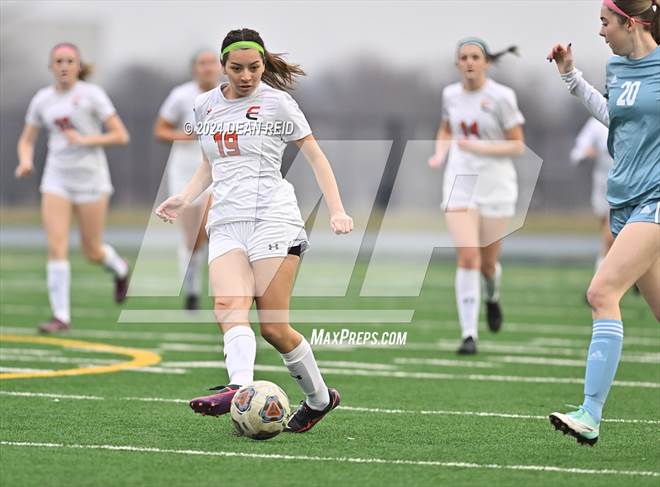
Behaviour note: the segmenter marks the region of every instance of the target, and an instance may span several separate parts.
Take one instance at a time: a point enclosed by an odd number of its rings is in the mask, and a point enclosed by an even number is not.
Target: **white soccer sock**
[[[456,300],[463,339],[471,336],[475,341],[478,337],[478,323],[480,304],[480,270],[463,268],[458,267],[456,272],[455,285]]]
[[[499,301],[500,297],[500,291],[502,271],[501,265],[498,261],[495,265],[495,273],[492,277],[488,277],[484,275],[482,275],[485,285],[486,301],[491,303]]]
[[[303,336],[301,343],[290,352],[281,355],[286,366],[292,375],[297,381],[306,396],[306,401],[310,408],[320,411],[326,408],[330,402],[328,389],[322,377],[315,359],[310,345]]]
[[[205,247],[193,251],[186,270],[183,256],[180,260],[182,264],[182,273],[185,272],[184,277],[183,288],[186,295],[192,295],[199,296],[201,292],[201,286],[200,275],[203,267],[202,267],[205,262]],[[186,248],[186,259],[187,257],[187,250]]]
[[[68,260],[49,260],[47,264],[47,283],[50,303],[54,317],[66,323],[70,323],[70,265]]]
[[[128,272],[128,266],[125,260],[120,257],[117,253],[113,247],[108,244],[103,244],[102,248],[104,252],[103,265],[109,270],[114,273],[117,277],[122,278],[126,276]]]
[[[254,369],[254,365],[256,354],[256,341],[254,331],[248,326],[239,325],[231,328],[224,334],[224,351],[225,363],[229,378],[229,384],[233,384],[241,386],[253,382]]]

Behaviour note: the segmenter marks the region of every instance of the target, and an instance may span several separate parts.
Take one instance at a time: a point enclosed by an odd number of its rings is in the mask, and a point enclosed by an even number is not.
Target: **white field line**
[[[46,369],[22,368],[21,368],[0,366],[0,372],[4,372],[15,373],[13,372],[22,373],[44,372],[48,370]]]
[[[563,347],[582,348],[588,346],[590,336],[586,336],[584,340],[576,340],[557,338],[550,338],[544,337],[534,338],[529,342],[533,345]],[[652,348],[657,350],[660,345],[660,340],[650,337],[635,337],[637,336],[627,337],[624,331],[624,342],[628,345],[632,345]]]
[[[547,377],[499,375],[463,374],[433,373],[429,372],[416,372],[364,369],[335,368],[326,366],[320,369],[326,375],[342,375],[410,379],[433,380],[451,380],[497,382],[507,382],[553,384],[583,384],[583,378],[561,377]],[[225,368],[225,362],[210,360],[208,361],[174,361],[161,364],[164,368],[174,367],[183,369],[200,368]],[[660,383],[654,382],[624,381],[614,381],[613,385],[624,387],[660,389]],[[258,371],[284,373],[289,374],[287,367],[277,365],[255,364],[254,370]]]
[[[15,348],[7,347],[0,347],[0,360],[6,355],[14,355],[18,354],[23,355],[48,356],[52,356],[61,355],[61,352],[59,350],[47,349]]]
[[[586,363],[586,359],[572,359],[552,358],[528,356],[514,356],[510,355],[498,356],[493,356],[483,357],[487,360],[477,361],[471,361],[449,360],[426,358],[394,357],[393,363],[405,365],[410,364],[417,365],[469,367],[486,368],[492,368],[507,364],[542,365],[585,368]],[[660,363],[660,359],[653,357],[622,357],[621,362],[645,363],[655,364]]]
[[[509,419],[542,420],[548,420],[547,416],[530,415],[509,413],[474,411],[428,410],[413,410],[363,407],[341,405],[337,408],[345,411],[384,414],[402,414],[411,415],[420,414],[424,415],[457,416],[491,417]],[[35,397],[49,399],[80,400],[112,400],[188,404],[190,400],[184,399],[149,397],[107,397],[84,395],[74,395],[20,391],[0,391],[0,395],[15,397]],[[660,420],[632,419],[612,419],[608,418],[601,421],[612,423],[647,424],[660,425]]]
[[[526,334],[570,335],[590,337],[592,333],[592,321],[588,316],[586,319],[579,321],[574,324],[568,325],[553,323],[535,323],[515,322],[505,321],[503,325],[502,331]],[[647,328],[638,326],[628,325],[624,321],[624,342],[628,337],[632,338],[636,336],[641,339],[648,338],[654,338],[658,340],[660,336],[660,330],[656,327],[651,326]],[[424,319],[422,320],[415,320],[412,326],[423,325],[425,329],[452,327],[457,330],[461,329],[456,321],[438,320],[432,320]]]
[[[86,368],[123,362],[122,360],[112,359],[90,359],[82,357],[41,356],[32,356],[8,355],[2,354],[0,360],[7,362],[29,362],[69,364],[74,364],[81,368]],[[145,367],[126,369],[127,372],[136,372],[170,374],[187,374],[187,370],[170,367],[165,368],[154,366]],[[13,367],[4,367],[4,371],[21,372],[21,371],[28,372],[38,370],[21,369]]]
[[[459,360],[443,359],[408,358],[408,357],[397,357],[393,359],[394,364],[407,365],[429,365],[445,367],[481,368],[492,368],[500,366],[500,364],[496,364],[492,362],[488,361]]]
[[[501,343],[487,343],[480,346],[481,350],[490,354],[509,353],[527,354],[534,353],[541,355],[558,355],[578,357],[586,357],[586,350],[568,350],[560,348],[556,349],[545,347],[536,347],[521,345],[509,345]],[[213,353],[222,354],[223,349],[222,345],[209,346],[180,343],[169,344],[163,342],[151,350],[157,353],[167,351]],[[456,350],[456,344],[449,340],[442,340],[436,343],[409,342],[402,349],[408,351],[452,351]],[[660,363],[660,354],[645,353],[643,352],[638,354],[632,353],[623,354],[621,361],[639,363]],[[392,346],[381,346],[365,345],[345,347],[341,346],[334,346],[314,345],[313,348],[317,351],[334,351],[350,352],[359,349],[392,349]],[[259,349],[269,350],[273,348],[262,340],[258,340],[257,345]],[[464,367],[480,367],[477,365],[471,365],[466,361]],[[68,336],[82,336],[87,334],[72,334]],[[451,360],[446,360],[446,366],[450,366]],[[179,337],[180,334],[175,334],[174,338]],[[121,336],[124,332],[118,332]],[[0,347],[0,351],[5,348]]]
[[[543,301],[543,304],[538,306],[509,305],[510,314],[520,315],[526,317],[546,318],[551,317],[564,318],[571,316],[583,323],[589,323],[588,312],[583,310],[583,306],[571,306],[563,303],[553,306]],[[163,320],[165,325],[169,322],[182,323],[189,322],[212,323],[214,319],[212,314],[208,313],[208,318],[200,316],[191,316],[178,310],[174,310],[177,314],[171,316],[166,314],[156,315],[166,310],[155,308],[156,309],[128,310],[121,311],[117,319],[129,323],[154,323]],[[381,310],[377,311],[383,315],[381,319],[372,317],[373,312],[364,313],[365,310],[355,309],[344,309],[343,314],[352,313],[352,317],[347,317],[344,322],[354,323],[363,321],[367,322],[372,326],[379,326],[399,322],[408,324],[412,317],[411,310]],[[8,304],[3,306],[3,312],[9,315],[18,316],[38,316],[51,311],[47,306],[36,306],[16,304]],[[103,318],[107,316],[107,312],[98,308],[87,308],[79,306],[73,306],[73,317]],[[455,310],[456,306],[453,302],[442,302],[435,305],[435,310],[449,312]],[[333,325],[335,320],[339,321],[340,319],[329,316],[321,321],[327,326]],[[304,321],[306,310],[293,310],[300,314],[299,321]],[[334,312],[335,310],[325,310]]]
[[[172,341],[183,350],[187,346],[196,346],[180,342],[196,342],[217,343],[221,338],[220,334],[201,333],[122,331],[96,330],[75,330],[67,334],[68,337],[77,338],[123,339],[130,340],[161,341]],[[482,352],[512,354],[528,354],[575,357],[585,357],[587,348],[579,349],[569,349],[562,347],[534,346],[519,342],[502,342],[490,343],[486,342],[479,345]],[[457,344],[455,340],[442,339],[435,342],[408,342],[401,349],[409,351],[455,351]],[[624,353],[621,361],[648,363],[660,363],[660,354],[640,351]],[[389,345],[367,345],[313,345],[314,350],[351,351],[358,349],[394,349]],[[0,327],[0,333],[6,333],[24,335],[34,335],[33,330],[25,327]],[[222,347],[218,345],[213,346],[209,345],[210,349],[198,349],[189,351],[222,351]],[[258,348],[271,349],[265,341],[258,340]],[[163,347],[162,342],[158,347]]]
[[[237,458],[315,462],[322,462],[346,464],[369,464],[419,466],[464,469],[504,470],[519,471],[531,471],[540,472],[606,476],[659,477],[660,473],[651,471],[613,470],[597,470],[574,467],[570,468],[544,465],[518,465],[496,464],[484,464],[460,462],[422,460],[346,457],[329,457],[298,455],[252,453],[228,451],[212,451],[167,449],[131,446],[127,445],[98,445],[0,441],[0,445],[6,446],[44,448],[60,448],[90,450],[101,450],[198,456],[229,457]]]
[[[51,308],[44,306],[25,305],[13,304],[3,304],[2,310],[4,314],[16,316],[32,316],[52,313]],[[99,308],[83,307],[73,305],[73,318],[81,317],[88,318],[108,318],[109,314],[108,311]]]
[[[67,334],[68,337],[83,338],[125,339],[130,340],[176,341],[181,342],[189,341],[192,342],[217,343],[221,337],[221,333],[203,333],[189,332],[185,333],[179,332],[155,332],[133,331],[120,330],[116,331],[92,329],[75,329]],[[0,327],[0,333],[5,333],[25,335],[35,335],[35,330],[24,327]],[[122,325],[122,328],[130,328],[130,325]]]

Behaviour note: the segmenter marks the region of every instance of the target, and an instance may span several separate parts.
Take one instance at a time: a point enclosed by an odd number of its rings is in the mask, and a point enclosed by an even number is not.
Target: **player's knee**
[[[218,323],[232,323],[249,324],[249,310],[252,302],[246,297],[236,297],[216,296],[214,299],[214,311],[216,319]]]
[[[591,307],[595,310],[610,306],[613,302],[617,301],[617,297],[611,288],[605,284],[598,282],[592,281],[587,291],[587,299]]]
[[[458,257],[458,266],[462,268],[474,269],[478,269],[482,267],[481,257],[478,249],[460,249]]]
[[[263,338],[270,344],[279,351],[283,353],[292,350],[300,341],[299,335],[288,323],[262,323],[260,326],[260,332]]]
[[[262,323],[260,326],[260,331],[261,335],[266,341],[272,345],[278,344],[286,337],[288,325],[284,324],[272,323]]]
[[[496,270],[496,264],[497,263],[493,262],[482,261],[481,266],[481,273],[486,276],[492,276],[495,274]]]
[[[83,245],[83,254],[85,258],[89,261],[93,263],[99,263],[103,261],[104,255],[103,249],[99,246],[91,245]]]

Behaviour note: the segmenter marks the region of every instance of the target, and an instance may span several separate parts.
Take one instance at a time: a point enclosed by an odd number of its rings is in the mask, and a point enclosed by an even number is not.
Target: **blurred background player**
[[[608,173],[612,166],[613,160],[609,153],[607,144],[608,136],[608,128],[592,116],[585,124],[579,134],[570,155],[571,162],[576,165],[587,159],[594,159],[594,163],[592,175],[591,203],[593,211],[601,221],[601,234],[602,242],[601,251],[596,260],[595,269],[596,271],[614,241],[609,225],[609,205],[607,201],[607,181]]]
[[[253,381],[256,346],[255,335],[249,324],[249,309],[256,299],[261,334],[281,355],[285,364],[307,397],[288,422],[287,431],[302,432],[309,430],[340,402],[339,393],[325,385],[310,346],[306,339],[289,325],[289,303],[300,256],[309,245],[292,185],[282,178],[280,170],[283,152],[288,142],[295,142],[311,166],[329,209],[331,229],[338,234],[350,233],[354,222],[344,211],[334,175],[328,161],[315,140],[305,117],[294,100],[285,90],[292,87],[295,77],[304,74],[301,68],[266,50],[259,34],[249,28],[229,32],[221,46],[221,63],[229,81],[197,98],[195,105],[196,125],[235,124],[234,131],[198,134],[205,159],[181,194],[169,198],[157,210],[157,215],[166,221],[172,221],[212,183],[213,203],[210,209],[207,227],[209,238],[209,272],[214,295],[216,317],[224,336],[224,349],[229,385],[217,388],[219,393],[191,400],[190,405],[195,412],[216,416],[229,412],[232,398],[239,387]],[[262,132],[269,122],[282,122],[289,127],[285,133]],[[248,129],[237,128],[247,123]]]
[[[217,54],[210,49],[197,51],[192,61],[193,80],[180,85],[173,89],[161,106],[154,128],[154,134],[157,139],[172,144],[167,166],[168,188],[170,196],[179,194],[194,174],[200,162],[200,150],[196,135],[191,135],[185,131],[186,123],[191,127],[194,122],[193,104],[197,96],[216,87],[219,81],[221,69]],[[207,239],[202,227],[206,222],[206,212],[208,208],[210,191],[205,191],[183,211],[179,218],[182,234],[178,255],[180,271],[183,278],[183,289],[186,297],[185,308],[193,311],[199,308],[199,297],[201,293],[204,260],[206,256],[205,248]]]
[[[55,45],[50,53],[49,67],[54,77],[54,85],[39,90],[30,102],[17,148],[19,163],[15,171],[16,178],[24,178],[33,172],[34,147],[40,127],[45,127],[49,132],[47,156],[40,186],[42,219],[48,243],[47,285],[53,318],[38,328],[43,333],[52,333],[67,330],[71,327],[70,302],[70,265],[68,259],[69,232],[73,210],[77,216],[84,256],[91,262],[102,264],[113,273],[115,280],[115,300],[119,303],[124,301],[127,292],[129,265],[111,246],[103,242],[103,231],[110,196],[113,190],[103,146],[124,145],[129,142],[129,135],[108,96],[101,87],[83,81],[90,73],[90,67],[83,63],[78,48],[69,42]]]
[[[508,220],[514,215],[518,192],[516,171],[511,158],[522,154],[525,150],[523,128],[524,118],[518,108],[516,96],[513,90],[487,77],[489,66],[506,53],[516,53],[515,46],[493,55],[483,40],[476,38],[466,38],[457,43],[456,62],[463,81],[447,86],[443,91],[442,120],[437,134],[436,153],[428,160],[431,168],[440,168],[449,151],[443,186],[443,208],[457,252],[457,268],[455,280],[455,291],[463,342],[457,352],[461,354],[473,354],[477,352],[478,325],[481,296],[481,278],[484,282],[488,327],[495,333],[502,327],[502,313],[499,301],[502,269],[499,260],[501,242]]]
[[[609,148],[614,157],[614,165],[609,175],[607,197],[611,208],[610,225],[615,241],[592,280],[588,292],[588,299],[592,308],[593,326],[592,338],[587,357],[583,404],[576,410],[567,414],[554,412],[548,417],[555,428],[576,437],[578,443],[593,445],[598,441],[602,410],[612,384],[620,358],[623,339],[623,326],[619,302],[626,290],[636,283],[658,321],[660,316],[660,124],[657,117],[660,112],[660,9],[650,0],[605,0],[601,8],[601,34],[615,55],[608,61],[605,96],[587,83],[575,67],[571,46],[556,45],[547,58],[554,60],[570,92],[582,100],[594,117],[609,127]]]

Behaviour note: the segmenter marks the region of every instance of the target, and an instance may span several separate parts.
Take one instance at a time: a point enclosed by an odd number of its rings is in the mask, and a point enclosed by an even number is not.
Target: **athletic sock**
[[[229,379],[229,384],[241,386],[253,382],[254,369],[254,365],[256,354],[256,341],[254,331],[248,326],[239,325],[231,328],[224,334],[224,351],[225,363]]]
[[[459,317],[462,333],[462,338],[472,337],[475,341],[478,337],[478,323],[480,304],[480,271],[477,269],[469,269],[459,267],[456,272],[455,283],[455,291]]]
[[[623,338],[623,326],[621,321],[615,320],[594,320],[593,325],[592,340],[589,348],[586,369],[584,390],[585,398],[582,406],[596,422],[600,422],[602,415],[602,410],[615,376],[621,353]]]
[[[500,298],[500,291],[502,271],[501,265],[498,261],[495,265],[495,271],[494,275],[490,277],[482,275],[484,282],[485,286],[485,301],[491,303],[498,302]]]
[[[281,355],[286,366],[292,375],[297,381],[306,396],[306,402],[310,408],[319,411],[324,409],[330,404],[330,399],[328,389],[322,377],[315,359],[310,345],[303,336],[301,343],[290,352]]]
[[[104,257],[103,258],[103,265],[109,270],[114,273],[116,277],[123,278],[128,274],[128,265],[124,259],[119,256],[113,247],[108,244],[103,244]]]
[[[47,284],[50,304],[54,317],[65,323],[70,323],[70,265],[68,260],[49,260],[47,264]]]

